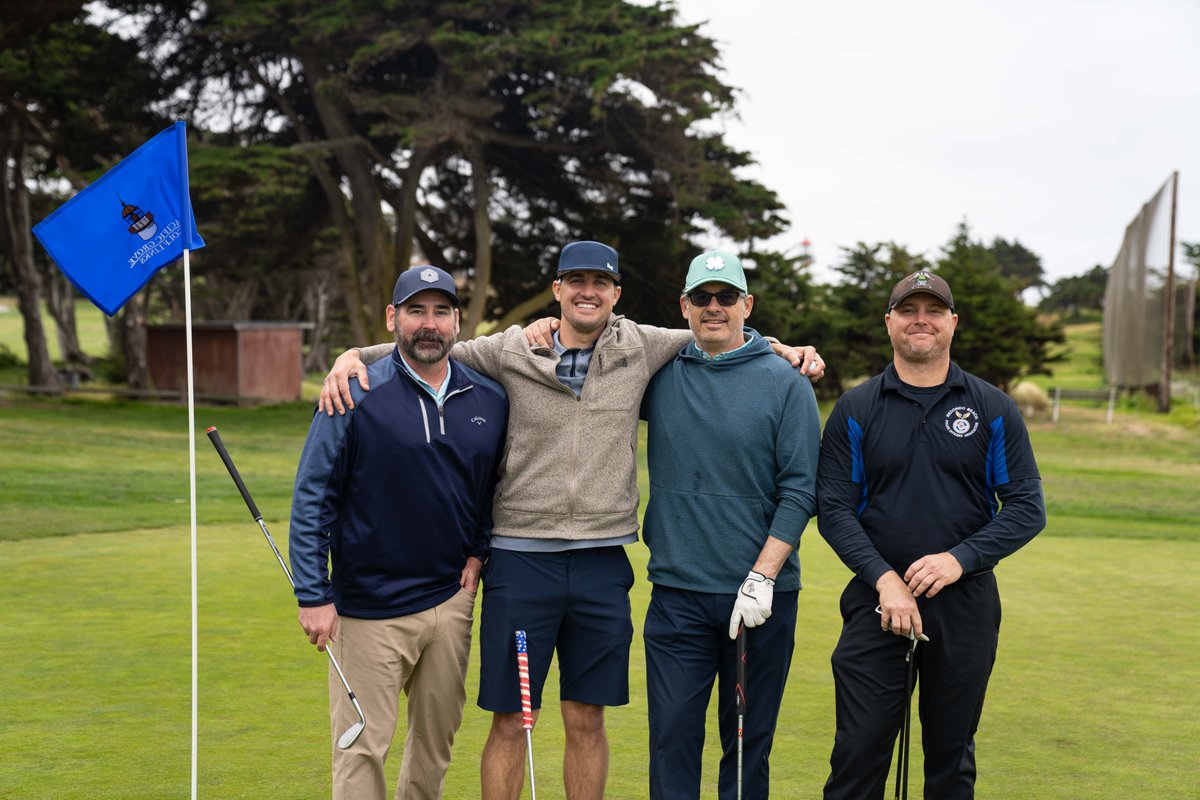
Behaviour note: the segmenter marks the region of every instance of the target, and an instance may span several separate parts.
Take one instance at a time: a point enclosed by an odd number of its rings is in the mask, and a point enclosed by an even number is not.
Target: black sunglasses
[[[692,305],[699,308],[704,308],[708,306],[713,298],[715,297],[720,306],[727,307],[733,307],[743,295],[740,291],[730,289],[714,293],[700,290],[695,290],[686,294],[686,296]]]

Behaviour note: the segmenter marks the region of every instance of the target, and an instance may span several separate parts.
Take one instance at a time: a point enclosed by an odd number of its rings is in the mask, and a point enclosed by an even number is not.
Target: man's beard
[[[410,337],[405,337],[397,331],[397,342],[402,352],[408,359],[424,364],[435,364],[447,356],[453,346],[455,339],[454,335],[444,338],[434,331],[419,330]],[[437,345],[436,350],[428,346],[417,348],[418,343],[432,343]]]
[[[905,341],[893,342],[894,348],[898,351],[903,359],[914,364],[923,364],[936,363],[945,357],[948,352],[948,346],[936,341],[929,347],[920,349]]]

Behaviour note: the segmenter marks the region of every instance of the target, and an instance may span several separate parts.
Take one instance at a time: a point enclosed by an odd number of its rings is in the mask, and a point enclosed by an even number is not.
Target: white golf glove
[[[739,626],[744,623],[746,627],[755,627],[764,623],[772,613],[773,589],[775,581],[755,571],[750,571],[738,592],[731,617],[729,631],[730,638],[736,640]]]

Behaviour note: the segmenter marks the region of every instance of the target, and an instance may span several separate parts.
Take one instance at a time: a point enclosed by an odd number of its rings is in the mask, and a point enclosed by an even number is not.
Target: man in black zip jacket
[[[1012,400],[997,388],[957,367],[950,359],[950,345],[958,318],[949,284],[931,272],[919,271],[895,284],[885,320],[894,351],[893,363],[881,374],[846,393],[835,405],[823,434],[817,481],[819,531],[854,575],[840,598],[844,627],[832,658],[836,697],[837,726],[825,799],[883,798],[895,739],[902,723],[909,632],[930,637],[915,650],[925,771],[925,797],[946,800],[973,797],[976,771],[974,740],[997,647],[1001,610],[993,566],[1033,538],[1046,524],[1041,482],[1024,423]]]
[[[448,356],[458,334],[460,306],[452,276],[433,266],[421,266],[400,274],[386,320],[397,341],[392,354],[370,366],[371,393],[351,382],[356,406],[345,416],[314,415],[297,474],[289,542],[301,626],[318,649],[332,647],[369,720],[359,740],[348,751],[333,747],[333,797],[337,800],[385,800],[384,761],[394,733],[400,691],[407,695],[407,732],[396,797],[440,798],[455,734],[462,720],[475,595],[487,551],[494,487],[507,424],[507,397],[501,386]],[[344,730],[357,716],[337,677],[330,674],[332,731]]]

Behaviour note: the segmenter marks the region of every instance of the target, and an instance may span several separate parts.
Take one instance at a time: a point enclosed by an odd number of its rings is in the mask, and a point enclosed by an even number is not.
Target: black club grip
[[[208,427],[207,434],[223,462],[252,515],[256,521],[262,518],[260,513],[222,441],[216,427]]]

